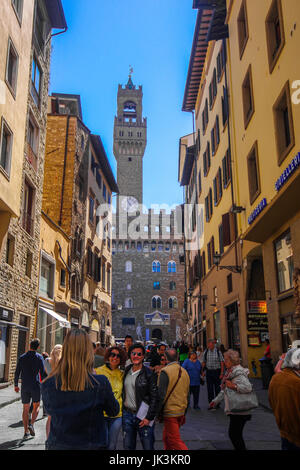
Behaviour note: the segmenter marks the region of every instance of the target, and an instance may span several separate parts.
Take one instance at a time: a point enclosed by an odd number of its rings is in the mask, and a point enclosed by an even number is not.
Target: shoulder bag
[[[258,400],[256,395],[254,391],[247,393],[239,393],[226,387],[225,392],[228,399],[228,403],[229,411],[233,413],[237,413],[242,412],[249,411],[259,406]]]

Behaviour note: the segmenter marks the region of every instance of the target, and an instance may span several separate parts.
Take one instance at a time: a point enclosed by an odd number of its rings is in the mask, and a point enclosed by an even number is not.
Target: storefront
[[[39,301],[38,312],[36,336],[40,341],[40,351],[45,352],[50,353],[55,344],[63,344],[64,339],[65,335],[67,329],[71,328],[71,324],[67,319],[67,315],[59,314],[53,310],[54,305]]]
[[[17,324],[12,321],[13,319],[14,311],[0,306],[0,383],[6,381],[8,376],[8,372],[10,351],[10,347],[12,328],[17,328],[19,331],[19,336],[21,332],[21,337],[25,338],[25,342],[28,337],[29,327],[25,326],[21,324]],[[26,343],[26,341],[22,349],[19,342],[18,349],[18,354],[25,352]],[[25,335],[22,336],[23,332]]]

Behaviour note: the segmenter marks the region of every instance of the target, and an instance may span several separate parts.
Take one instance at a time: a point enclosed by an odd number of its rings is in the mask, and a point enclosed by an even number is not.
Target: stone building
[[[29,38],[24,35],[24,41],[19,43],[20,50],[16,49],[17,41],[13,50],[15,57],[21,56],[23,45],[25,45],[24,53],[28,52],[26,45],[30,39],[30,57],[23,61],[28,64],[18,72],[18,66],[14,67],[14,80],[18,87],[22,80],[19,90],[26,84],[27,88],[27,105],[25,111],[25,132],[22,146],[19,140],[18,147],[23,157],[22,164],[17,164],[18,169],[21,173],[21,185],[17,182],[16,187],[12,187],[8,190],[14,193],[14,198],[19,198],[16,213],[17,217],[11,220],[9,226],[0,266],[0,296],[1,346],[3,353],[0,360],[5,361],[3,365],[0,380],[4,381],[12,378],[18,356],[24,352],[29,340],[35,332],[35,325],[39,279],[39,261],[40,227],[43,183],[49,75],[50,74],[51,34],[53,28],[65,31],[67,27],[62,6],[60,0],[53,2],[42,0],[23,2],[4,1],[13,5],[18,16],[19,26],[22,30],[23,24]],[[24,127],[24,116],[19,118],[21,123],[20,133]],[[13,42],[14,32],[10,31],[11,37]],[[12,21],[8,23],[12,29]],[[25,72],[21,77],[20,71]],[[24,110],[24,105],[19,110]]]
[[[55,308],[54,313],[65,315],[71,326],[79,326],[87,330],[93,341],[100,341],[104,345],[109,344],[111,340],[111,244],[109,239],[104,241],[103,234],[99,232],[100,224],[97,211],[103,206],[108,209],[111,204],[112,192],[118,191],[100,136],[93,135],[83,122],[80,96],[54,93],[49,99],[47,133],[43,209],[46,215],[65,232],[71,241],[68,262],[71,305],[53,304],[48,309]],[[46,315],[44,307],[47,297],[40,300],[40,309],[38,317],[38,324],[44,324]]]
[[[158,339],[171,343],[182,338],[183,332],[182,312],[184,307],[184,274],[183,254],[183,241],[180,224],[177,225],[178,211],[174,210],[169,214],[163,211],[156,213],[153,209],[148,210],[143,205],[143,158],[147,141],[147,120],[143,118],[142,105],[143,94],[142,87],[136,88],[130,76],[125,87],[119,85],[117,102],[118,108],[114,128],[114,152],[117,162],[117,179],[119,190],[113,228],[113,310],[112,314],[113,334],[116,339],[124,338],[126,334],[130,334],[136,339],[144,340]]]
[[[199,202],[204,194],[204,244],[194,258],[190,257],[188,265],[195,270],[187,280],[187,286],[192,292],[192,300],[199,298],[197,321],[202,342],[208,336],[215,337],[228,348],[237,349],[253,375],[260,374],[259,360],[263,355],[265,348],[264,340],[269,337],[273,361],[277,361],[280,354],[286,351],[293,341],[299,339],[300,323],[299,312],[296,307],[298,270],[300,261],[299,230],[299,172],[300,162],[298,129],[300,121],[299,108],[299,61],[295,61],[298,44],[297,22],[300,14],[299,2],[276,0],[220,0],[213,2],[194,0],[193,5],[198,11],[182,110],[192,112],[195,117],[195,133],[180,139],[191,149],[192,158],[180,148],[180,178],[188,193],[196,182],[199,189]],[[216,125],[216,114],[219,114],[219,131]],[[207,153],[208,145],[213,152]]]

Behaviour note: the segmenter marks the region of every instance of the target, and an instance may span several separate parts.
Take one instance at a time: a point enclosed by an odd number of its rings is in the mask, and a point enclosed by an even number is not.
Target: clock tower
[[[138,204],[143,204],[143,158],[146,146],[147,138],[147,120],[142,115],[142,101],[143,97],[142,86],[137,87],[133,84],[130,72],[128,81],[125,87],[119,84],[117,100],[117,113],[114,124],[114,144],[113,148],[115,157],[117,162],[117,181],[119,189],[117,212],[128,212],[136,210]]]

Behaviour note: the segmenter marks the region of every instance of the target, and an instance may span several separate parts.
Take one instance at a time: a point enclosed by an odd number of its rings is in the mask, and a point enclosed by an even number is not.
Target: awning
[[[29,331],[29,328],[21,325],[19,325],[15,323],[10,322],[2,320],[0,320],[0,325],[7,326],[15,327],[16,328],[23,331]]]
[[[63,328],[71,328],[70,322],[68,321],[57,313],[52,310],[40,306],[40,309],[44,311],[48,314],[50,315],[58,321],[59,321],[59,325]]]

